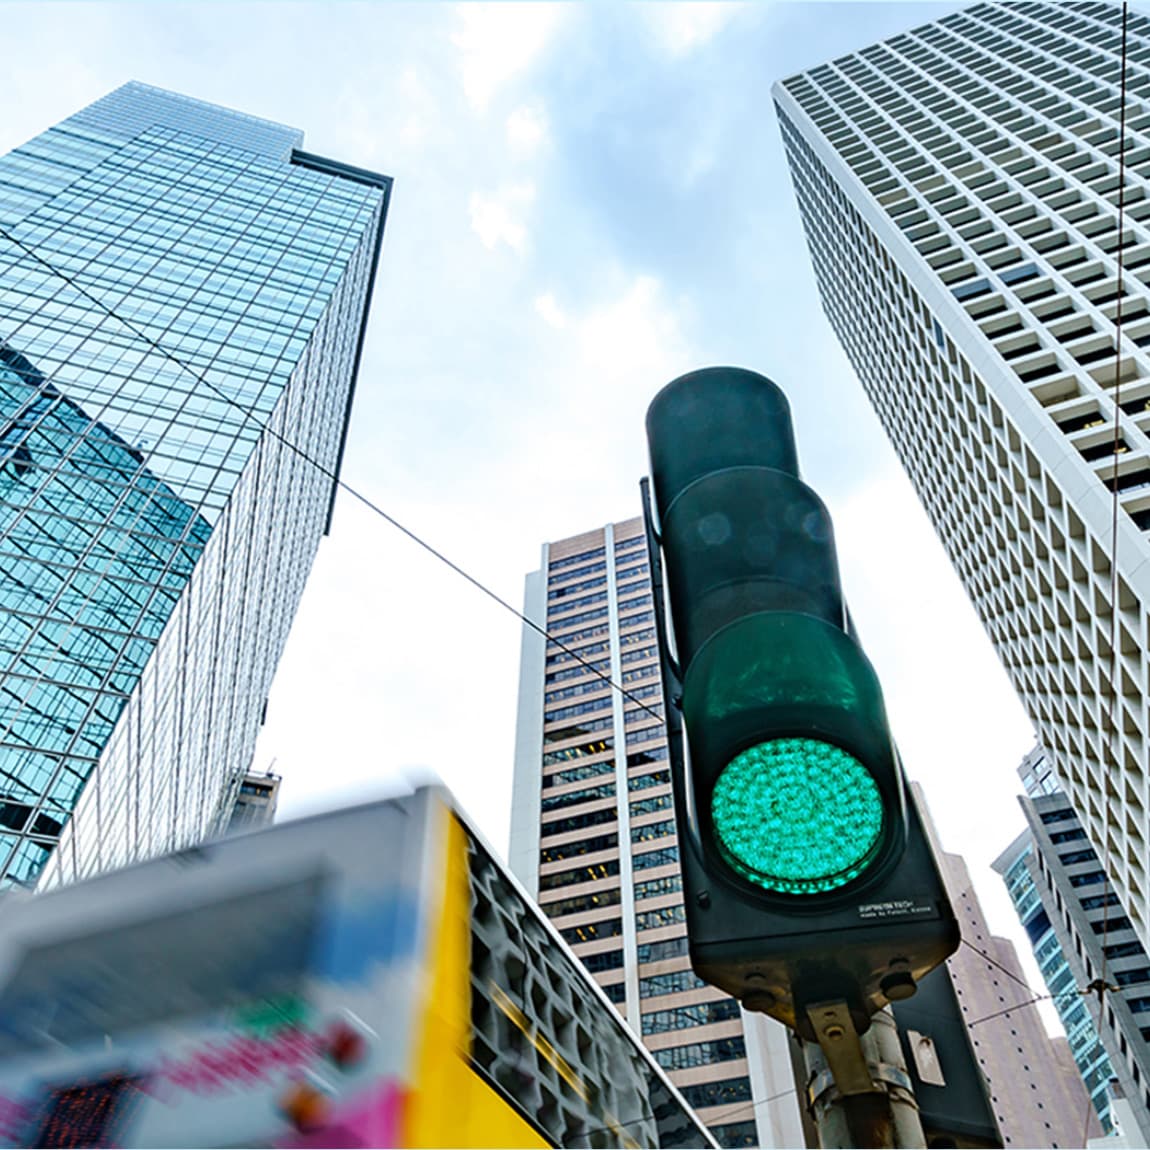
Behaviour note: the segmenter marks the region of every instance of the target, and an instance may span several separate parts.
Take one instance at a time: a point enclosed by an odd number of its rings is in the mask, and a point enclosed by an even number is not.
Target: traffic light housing
[[[710,368],[677,378],[657,395],[646,414],[652,482],[643,488],[654,581],[659,598],[657,617],[692,965],[701,977],[812,1038],[805,1010],[818,1002],[845,1001],[860,1034],[875,1010],[913,993],[917,981],[958,947],[958,928],[893,744],[877,677],[854,634],[840,585],[830,515],[814,491],[801,481],[787,398],[763,375],[735,368]]]

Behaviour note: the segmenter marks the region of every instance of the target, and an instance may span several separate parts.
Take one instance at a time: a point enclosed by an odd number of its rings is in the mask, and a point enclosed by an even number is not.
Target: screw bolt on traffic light
[[[801,480],[788,403],[780,389],[757,372],[712,367],[677,378],[657,395],[646,414],[652,481],[643,490],[656,591],[666,582],[666,614],[656,611],[666,698],[676,704],[666,707],[692,962],[700,976],[811,1037],[805,1009],[818,1002],[845,1000],[860,1034],[874,1010],[913,991],[917,981],[958,947],[957,926],[893,744],[877,677],[853,633],[840,582],[830,516],[817,494]]]

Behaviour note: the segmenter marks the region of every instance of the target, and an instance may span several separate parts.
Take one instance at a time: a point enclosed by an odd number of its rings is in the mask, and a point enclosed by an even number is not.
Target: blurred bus
[[[402,798],[341,810],[195,848],[37,896],[14,892],[0,901],[0,1144],[33,1147],[712,1147],[713,1140],[558,935],[441,789],[429,786]]]

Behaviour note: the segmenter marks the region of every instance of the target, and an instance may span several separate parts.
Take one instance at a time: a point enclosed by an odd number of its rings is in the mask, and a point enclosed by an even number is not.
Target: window
[[[663,1010],[658,1010],[642,1015],[642,1031],[643,1035],[667,1032],[697,1026],[707,1025],[738,1018],[740,1014],[738,1002],[730,997],[709,1002]]]
[[[1117,894],[1111,891],[1103,895],[1098,895],[1085,897],[1080,900],[1080,905],[1086,910],[1090,910],[1097,909],[1104,906],[1116,906],[1119,902]]]
[[[576,858],[583,855],[613,848],[618,846],[618,835],[613,833],[603,835],[588,837],[575,842],[545,848],[540,853],[540,862],[546,864]]]
[[[619,937],[622,933],[622,923],[620,918],[614,918],[562,929],[559,933],[565,941],[572,945],[601,940],[614,937]]]
[[[630,806],[630,813],[633,818],[671,808],[672,804],[672,797],[669,793],[632,802]]]
[[[634,896],[636,901],[676,893],[682,890],[681,875],[669,875],[663,877],[642,881],[635,884],[634,889]]]
[[[680,1092],[687,1104],[694,1109],[740,1102],[749,1102],[751,1098],[751,1089],[748,1077],[740,1077],[680,1087]]]
[[[990,282],[985,278],[980,278],[952,288],[951,290],[956,299],[961,301],[967,299],[972,298],[990,291]]]
[[[564,915],[590,911],[618,904],[621,900],[621,890],[617,887],[612,889],[591,894],[576,896],[554,902],[542,903],[541,908],[549,917],[554,918]]]
[[[742,1058],[746,1055],[744,1039],[736,1036],[706,1042],[694,1043],[652,1051],[653,1055],[660,1066],[669,1070],[679,1070]]]
[[[1041,820],[1044,824],[1049,825],[1058,822],[1070,820],[1075,817],[1073,810],[1069,809],[1060,809],[1041,814]]]
[[[631,863],[634,869],[647,869],[678,862],[679,854],[676,846],[670,846],[634,855]]]
[[[544,813],[586,802],[614,796],[615,792],[614,783],[606,783],[598,786],[583,789],[556,796],[543,796],[541,808]]]
[[[675,824],[673,820],[662,821],[631,828],[631,842],[638,842],[647,841],[675,834]]]
[[[624,1003],[626,996],[626,990],[625,983],[619,982],[600,987],[613,1003],[617,1004]]]
[[[757,1147],[759,1143],[756,1125],[753,1120],[722,1124],[709,1127],[710,1132],[723,1150],[733,1150],[744,1147]]]
[[[1132,924],[1127,916],[1122,915],[1092,922],[1091,927],[1094,934],[1106,934],[1132,928]]]
[[[551,822],[544,822],[541,829],[541,837],[548,837],[573,831],[586,829],[617,820],[614,806],[607,809],[564,817]]]
[[[580,956],[580,961],[587,970],[592,973],[598,973],[622,968],[624,964],[623,951],[608,951],[602,953]]]
[[[544,712],[544,723],[611,708],[613,698],[608,694],[602,698],[558,708]]]
[[[645,998],[705,988],[709,985],[688,969],[664,974],[654,975],[639,980],[640,996]]]
[[[641,790],[669,784],[669,772],[664,770],[637,776],[630,778],[628,785],[630,790]]]
[[[540,892],[582,883],[596,881],[619,874],[619,863],[616,859],[606,862],[540,876],[539,884]]]
[[[1059,859],[1063,864],[1068,866],[1086,862],[1097,862],[1097,857],[1093,849],[1089,848],[1081,850],[1075,851],[1059,855]]]
[[[548,570],[552,572],[573,566],[588,559],[605,557],[605,548],[599,548],[584,552],[560,560],[550,561]]]
[[[542,786],[543,790],[588,778],[614,772],[614,762],[606,761],[572,768],[544,776]]]
[[[1123,971],[1115,971],[1112,976],[1118,986],[1123,987],[1129,985],[1150,982],[1150,966]]]
[[[1106,876],[1104,872],[1099,870],[1085,873],[1085,874],[1069,876],[1070,884],[1076,888],[1085,886],[1094,885],[1106,881]]]
[[[641,931],[660,928],[685,922],[685,907],[681,903],[679,905],[641,912],[636,914],[636,930]]]
[[[688,955],[688,942],[685,936],[655,942],[640,944],[637,948],[637,961],[641,964],[672,958],[682,957]]]

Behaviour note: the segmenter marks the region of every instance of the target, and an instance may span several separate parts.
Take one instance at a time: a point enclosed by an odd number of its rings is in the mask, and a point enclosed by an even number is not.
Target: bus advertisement
[[[439,786],[405,796],[324,814],[196,847],[40,895],[10,894],[0,899],[0,1144],[33,1147],[711,1147],[713,1140],[557,934]]]

